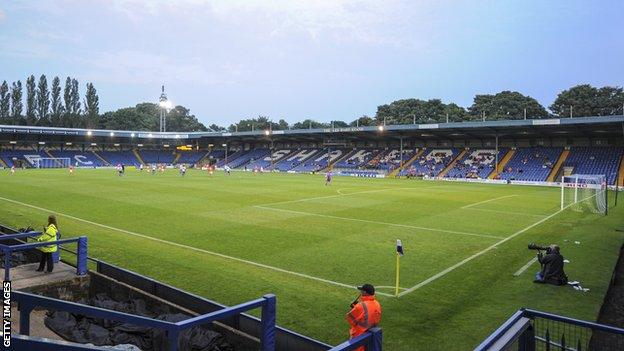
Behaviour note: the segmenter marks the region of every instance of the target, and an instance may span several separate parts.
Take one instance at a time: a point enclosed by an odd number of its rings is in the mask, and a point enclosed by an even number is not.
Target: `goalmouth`
[[[69,168],[71,164],[71,158],[36,158],[32,160],[33,168]]]
[[[607,202],[607,181],[605,175],[591,175],[575,174],[562,177],[561,186],[561,210],[569,207],[573,210],[579,212],[584,212],[588,211],[594,213],[607,214],[608,209]]]

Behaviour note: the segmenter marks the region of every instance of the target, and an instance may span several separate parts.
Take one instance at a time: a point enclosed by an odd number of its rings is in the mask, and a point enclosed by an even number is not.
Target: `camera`
[[[535,243],[529,243],[528,245],[528,249],[532,250],[545,251],[548,253],[550,252],[550,247],[548,246],[539,245]]]

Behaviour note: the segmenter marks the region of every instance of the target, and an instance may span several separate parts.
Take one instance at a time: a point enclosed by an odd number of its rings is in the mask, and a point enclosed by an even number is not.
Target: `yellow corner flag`
[[[395,292],[395,296],[398,297],[399,293],[400,272],[400,257],[402,257],[404,253],[403,252],[403,247],[402,243],[400,239],[397,239],[396,244],[396,281]]]

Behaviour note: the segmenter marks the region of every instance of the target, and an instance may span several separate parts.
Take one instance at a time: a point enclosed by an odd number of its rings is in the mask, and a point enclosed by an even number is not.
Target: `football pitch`
[[[235,304],[273,292],[278,298],[278,324],[334,345],[348,338],[348,326],[343,317],[357,293],[352,286],[369,282],[377,287],[383,310],[382,325],[386,350],[470,350],[521,306],[592,320],[596,318],[607,289],[624,235],[614,229],[624,227],[624,205],[614,206],[611,195],[609,216],[560,209],[559,188],[395,179],[335,177],[332,185],[325,187],[323,175],[231,173],[228,177],[221,172],[212,175],[192,170],[183,178],[174,170],[154,175],[130,169],[121,178],[111,169],[79,169],[71,177],[66,170],[24,170],[11,177],[7,170],[0,174],[0,223],[17,227],[42,227],[49,213],[57,213],[63,237],[88,235],[90,255],[222,303]],[[532,284],[538,264],[526,266],[536,253],[527,249],[529,241],[541,244],[559,243],[563,256],[571,261],[566,266],[567,275],[591,290],[583,293],[570,288]],[[401,259],[400,295],[395,297],[395,239],[402,239],[405,254]]]

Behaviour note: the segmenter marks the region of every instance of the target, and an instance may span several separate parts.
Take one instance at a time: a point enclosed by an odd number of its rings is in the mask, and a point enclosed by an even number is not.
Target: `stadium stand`
[[[209,156],[212,154],[205,151],[181,151],[183,152],[179,152],[179,156],[176,161],[176,163],[181,164],[179,163],[190,164],[194,164],[202,160],[204,157]]]
[[[329,148],[325,148],[320,152],[315,155],[304,162],[293,168],[293,171],[300,172],[314,172],[319,171],[328,167],[331,162],[338,160],[347,155],[347,151],[345,149]]]
[[[101,151],[97,152],[99,156],[106,160],[109,164],[113,166],[119,164],[139,166],[140,162],[136,157],[132,151],[128,150],[126,151]]]
[[[23,163],[29,167],[33,167],[33,158],[41,158],[50,157],[43,151],[37,151],[34,149],[26,150],[11,150],[13,151],[5,150],[0,152],[0,156],[5,163],[6,163],[8,167],[17,166],[14,161],[16,161],[19,163]]]
[[[266,157],[254,160],[249,163],[247,167],[250,169],[263,169],[267,170],[272,168],[275,164],[277,162],[283,159],[291,154],[293,150],[291,149],[278,149],[268,153]]]
[[[452,178],[472,178],[485,179],[495,169],[496,159],[496,149],[475,149],[473,150],[468,150],[455,164],[446,174],[445,177]],[[499,160],[508,152],[508,148],[500,148],[498,151]]]
[[[289,156],[284,158],[275,164],[275,169],[279,171],[284,172],[289,171],[300,165],[301,163],[317,154],[321,150],[317,149],[299,149]]]
[[[138,150],[140,156],[145,163],[150,163],[173,164],[174,159],[175,155],[172,151],[156,150]]]
[[[357,169],[366,164],[381,152],[380,150],[364,149],[355,149],[342,159],[334,164],[334,169]]]
[[[233,169],[238,168],[243,168],[251,162],[265,157],[269,155],[270,150],[263,148],[255,148],[257,149],[252,149],[247,152],[243,154],[239,157],[232,161],[228,162],[228,166]]]
[[[402,157],[401,156],[401,149],[388,149],[381,153],[380,153],[368,162],[365,168],[370,169],[375,169],[382,170],[389,173],[401,166],[401,162],[405,163],[411,159],[415,155],[417,151],[416,149],[404,149]]]
[[[621,147],[602,147],[598,148],[584,147],[571,147],[570,154],[564,163],[564,167],[571,167],[574,174],[602,174],[606,175],[608,183],[614,185],[618,177],[618,170],[624,149]]]
[[[499,176],[500,179],[509,180],[534,181],[545,181],[550,173],[553,166],[562,152],[564,148],[552,147],[533,147],[529,148],[517,149],[514,155],[501,172]]]
[[[460,150],[456,148],[451,148],[443,149],[437,148],[429,150],[427,148],[418,159],[414,161],[410,167],[407,167],[400,172],[399,175],[404,176],[408,175],[415,176],[424,176],[435,177],[451,163],[457,156]]]
[[[49,152],[53,157],[62,158],[70,158],[71,164],[77,167],[100,167],[107,166],[107,164],[103,162],[103,160],[98,157],[91,151],[64,150],[50,150]]]

